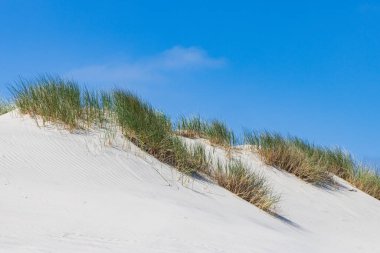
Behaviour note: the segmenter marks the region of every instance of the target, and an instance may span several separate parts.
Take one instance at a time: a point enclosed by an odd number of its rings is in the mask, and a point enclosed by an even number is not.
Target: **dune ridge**
[[[258,156],[243,147],[231,155],[238,156],[251,170],[266,175],[276,191],[281,192],[280,217],[273,217],[211,182],[189,177],[160,162],[124,139],[116,137],[112,145],[105,145],[102,139],[104,133],[95,131],[88,133],[74,133],[49,125],[39,128],[32,118],[12,112],[0,116],[0,151],[1,159],[0,182],[0,224],[0,250],[8,252],[39,252],[43,251],[68,252],[281,252],[285,249],[289,252],[375,252],[380,250],[376,233],[380,223],[380,205],[378,201],[353,187],[342,179],[336,178],[341,184],[340,189],[331,191],[311,185],[290,174],[275,169],[262,163]],[[226,150],[212,146],[199,139],[187,139],[188,142],[203,142],[207,150],[222,160],[226,157]]]

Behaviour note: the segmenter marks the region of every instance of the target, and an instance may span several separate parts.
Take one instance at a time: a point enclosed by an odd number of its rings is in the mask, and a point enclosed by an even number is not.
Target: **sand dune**
[[[272,216],[207,180],[184,177],[174,169],[157,161],[121,138],[116,137],[111,146],[104,144],[104,132],[96,131],[89,133],[70,133],[53,126],[40,128],[32,118],[19,116],[14,112],[0,116],[0,252],[206,252],[335,252],[380,252],[379,234],[380,220],[380,202],[353,187],[341,179],[337,179],[341,185],[339,189],[323,189],[304,182],[294,176],[262,164],[258,157],[243,149],[233,153],[253,170],[265,174],[276,192],[282,195],[277,217]],[[222,160],[227,156],[223,150],[208,146],[208,151]]]

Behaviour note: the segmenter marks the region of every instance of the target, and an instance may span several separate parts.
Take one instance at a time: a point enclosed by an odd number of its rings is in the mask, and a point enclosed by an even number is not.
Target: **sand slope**
[[[195,252],[335,252],[380,252],[380,202],[373,198],[353,188],[341,179],[342,187],[338,190],[319,189],[288,174],[262,164],[256,156],[244,150],[234,153],[254,170],[265,174],[274,188],[282,197],[279,209],[280,217],[273,217],[210,182],[182,177],[174,170],[143,153],[127,142],[117,138],[112,146],[104,146],[101,132],[71,134],[55,127],[38,128],[33,119],[17,116],[14,112],[0,116],[0,252]],[[225,156],[224,151],[209,147],[209,151],[222,160]]]

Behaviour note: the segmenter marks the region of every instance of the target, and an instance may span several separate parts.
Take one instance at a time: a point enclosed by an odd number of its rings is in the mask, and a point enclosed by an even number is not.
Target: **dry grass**
[[[236,142],[236,138],[234,133],[223,122],[216,120],[209,122],[203,120],[199,117],[188,118],[182,117],[177,124],[177,133],[184,137],[193,138],[205,138],[209,140],[212,144],[217,145],[224,147],[229,147],[233,146]]]
[[[280,135],[266,132],[260,134],[254,133],[245,133],[245,142],[250,145],[254,145],[256,147],[259,154],[266,164],[282,169],[297,176],[307,182],[323,185],[332,182],[331,176],[329,173],[325,159],[321,159],[320,154],[312,146],[307,143],[302,142],[298,139],[294,138],[285,138]]]
[[[275,207],[279,200],[279,196],[275,195],[264,177],[256,174],[251,171],[244,166],[240,161],[232,161],[223,167],[219,165],[215,173],[214,177],[219,185],[227,189],[243,199],[253,204],[261,209],[271,213],[275,211]]]
[[[267,164],[287,171],[295,175],[308,182],[318,184],[333,184],[332,174],[339,176],[352,184],[359,189],[380,200],[380,175],[372,169],[359,165],[348,152],[345,152],[338,148],[332,149],[316,146],[309,143],[298,138],[292,137],[286,138],[278,134],[273,134],[265,132],[260,134],[254,133],[247,133],[245,136],[245,142],[256,147],[259,154],[263,160]]]
[[[350,182],[354,185],[359,189],[365,192],[379,200],[380,200],[380,175],[372,169],[361,166],[360,165],[350,177],[346,179],[346,180]]]

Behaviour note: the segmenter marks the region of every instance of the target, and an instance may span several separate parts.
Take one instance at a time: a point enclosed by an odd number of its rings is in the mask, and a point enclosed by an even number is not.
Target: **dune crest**
[[[177,171],[141,151],[132,144],[116,137],[113,145],[103,145],[101,132],[73,133],[53,127],[38,127],[33,119],[11,112],[0,117],[0,225],[0,251],[9,252],[224,252],[380,252],[377,231],[380,226],[380,205],[379,201],[354,188],[344,181],[339,179],[341,186],[339,190],[330,191],[313,186],[288,173],[279,171],[265,165],[253,154],[243,148],[235,153],[251,169],[268,177],[275,190],[281,193],[280,216],[276,217],[270,215],[211,182],[182,175]],[[208,146],[207,150],[222,159],[226,156],[224,149]],[[195,143],[200,140],[188,140]]]

